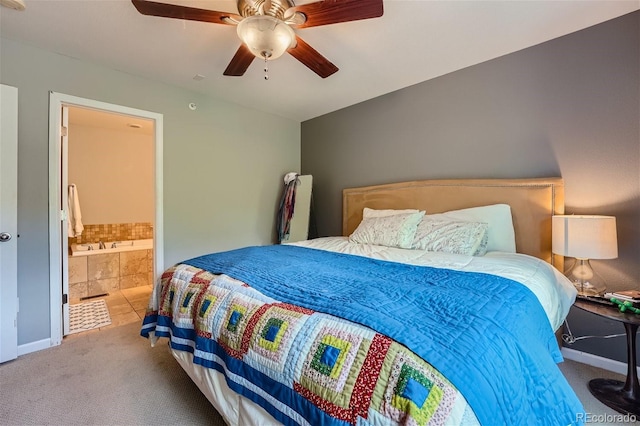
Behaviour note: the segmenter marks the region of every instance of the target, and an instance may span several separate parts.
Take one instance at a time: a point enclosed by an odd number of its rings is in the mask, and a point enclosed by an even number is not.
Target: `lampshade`
[[[557,215],[552,217],[552,251],[557,254],[575,258],[573,264],[565,271],[565,275],[570,279],[580,295],[592,296],[604,294],[607,285],[591,266],[590,259],[612,259],[618,256],[617,243],[616,221],[614,216]]]
[[[552,251],[556,254],[582,259],[610,259],[617,258],[618,254],[616,224],[616,219],[612,216],[574,215],[557,215],[552,217]]]
[[[295,44],[295,34],[292,28],[279,19],[266,15],[254,15],[244,19],[237,25],[237,34],[254,56],[261,58],[272,60],[281,56],[284,52]]]

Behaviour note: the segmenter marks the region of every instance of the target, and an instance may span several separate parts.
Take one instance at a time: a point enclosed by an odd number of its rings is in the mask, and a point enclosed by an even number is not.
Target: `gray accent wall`
[[[249,109],[54,53],[45,51],[6,39],[0,39],[0,82],[19,88],[18,217],[18,294],[20,301],[18,320],[18,345],[24,345],[50,338],[48,215],[49,91],[56,92],[164,114],[164,261],[166,266],[197,255],[249,245],[269,244],[275,241],[275,217],[283,185],[283,174],[300,169],[300,123],[274,115]],[[192,112],[187,105],[193,101],[198,109]]]
[[[459,178],[520,178],[561,176],[565,183],[566,213],[615,215],[617,219],[619,259],[592,262],[612,289],[640,288],[640,12],[635,12],[542,44],[415,85],[302,123],[302,173],[314,175],[314,210],[319,236],[341,235],[341,193],[344,188],[421,179]],[[622,325],[573,309],[568,321],[575,335],[625,333]],[[610,340],[585,339],[569,347],[626,362],[624,337]]]

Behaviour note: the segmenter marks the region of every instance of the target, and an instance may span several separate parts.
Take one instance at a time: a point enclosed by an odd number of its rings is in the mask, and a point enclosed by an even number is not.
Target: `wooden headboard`
[[[404,209],[413,208],[423,210],[430,214],[465,208],[494,204],[509,204],[511,209],[515,231],[517,252],[535,256],[552,264],[559,270],[563,270],[563,257],[551,254],[551,215],[564,213],[564,187],[562,178],[536,178],[534,179],[473,179],[427,180],[406,182],[347,189],[343,189],[343,235],[347,236],[351,234],[361,221],[364,206],[374,209]]]

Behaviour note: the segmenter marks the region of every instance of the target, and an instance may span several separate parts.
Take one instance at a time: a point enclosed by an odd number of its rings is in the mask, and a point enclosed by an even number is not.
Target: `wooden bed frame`
[[[350,235],[361,221],[364,206],[374,209],[416,209],[425,210],[427,214],[440,213],[451,210],[495,204],[510,204],[515,232],[517,252],[537,257],[546,261],[562,271],[564,258],[551,253],[551,216],[564,213],[564,187],[562,178],[535,178],[533,179],[475,179],[425,180],[343,189],[343,235]]]

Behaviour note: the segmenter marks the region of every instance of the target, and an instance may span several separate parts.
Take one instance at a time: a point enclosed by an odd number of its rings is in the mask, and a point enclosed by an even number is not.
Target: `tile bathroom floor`
[[[77,300],[71,299],[69,303],[74,304],[102,299],[104,299],[108,308],[111,320],[111,324],[107,326],[65,336],[64,339],[68,339],[80,337],[103,330],[135,322],[141,322],[144,317],[146,309],[152,290],[152,285],[145,285],[111,292],[106,296],[93,298],[84,300]]]

